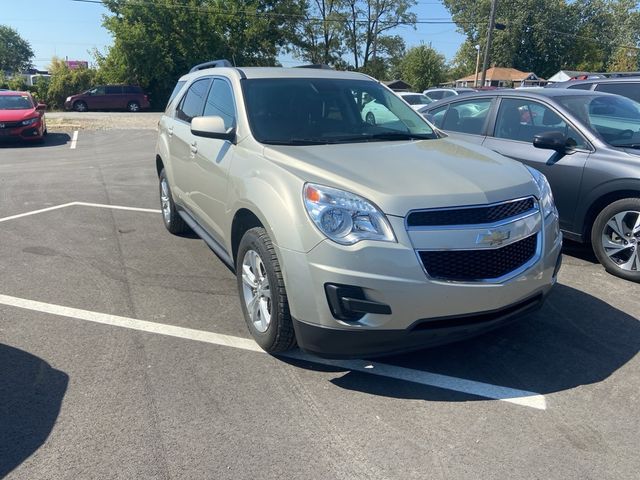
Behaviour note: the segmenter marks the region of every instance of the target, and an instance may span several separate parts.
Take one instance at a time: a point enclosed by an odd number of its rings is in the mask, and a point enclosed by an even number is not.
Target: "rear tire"
[[[159,178],[159,185],[160,201],[163,219],[164,224],[168,231],[174,234],[179,234],[189,232],[190,228],[179,214],[174,203],[166,174],[164,169],[162,169]]]
[[[256,227],[247,231],[241,239],[236,260],[236,274],[241,306],[249,331],[258,345],[267,352],[272,354],[282,352],[293,348],[296,344],[295,334],[290,314],[287,296],[282,273],[273,245],[265,229],[261,227]]]
[[[594,252],[599,261],[609,273],[624,279],[640,283],[640,198],[626,198],[614,202],[602,210],[595,220],[591,233],[591,240]]]
[[[83,101],[77,101],[73,103],[73,110],[79,112],[84,112],[88,111],[88,109],[87,104]]]
[[[130,101],[127,105],[127,111],[132,112],[136,112],[140,111],[140,106],[138,102],[136,101]]]

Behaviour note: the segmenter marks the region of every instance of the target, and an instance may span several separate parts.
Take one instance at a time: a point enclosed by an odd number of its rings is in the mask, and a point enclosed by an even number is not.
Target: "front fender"
[[[261,171],[260,176],[254,175],[243,178],[234,183],[233,187],[234,199],[227,217],[230,222],[225,229],[227,233],[227,245],[232,246],[231,234],[232,228],[231,224],[236,213],[242,209],[246,209],[252,212],[260,221],[267,231],[273,243],[278,247],[300,252],[308,252],[325,238],[315,227],[311,222],[304,208],[302,197],[302,190],[304,182],[287,172],[282,171],[278,174]]]

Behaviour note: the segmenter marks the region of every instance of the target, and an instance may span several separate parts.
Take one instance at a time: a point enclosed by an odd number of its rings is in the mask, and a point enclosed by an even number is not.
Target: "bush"
[[[70,69],[62,60],[54,58],[49,69],[51,77],[47,83],[48,86],[46,95],[44,96],[51,109],[63,109],[65,100],[68,96],[82,92],[87,90],[94,85],[97,74],[96,70],[89,68]]]

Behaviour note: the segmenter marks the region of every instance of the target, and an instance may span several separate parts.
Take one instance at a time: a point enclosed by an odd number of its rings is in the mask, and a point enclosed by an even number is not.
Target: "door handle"
[[[194,142],[190,145],[190,149],[191,153],[195,155],[198,151],[197,144],[198,143]]]
[[[171,136],[173,135],[173,127],[168,127],[167,130],[168,135]]]

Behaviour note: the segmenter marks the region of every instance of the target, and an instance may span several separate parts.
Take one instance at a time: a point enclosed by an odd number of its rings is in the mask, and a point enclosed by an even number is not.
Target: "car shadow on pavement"
[[[0,148],[39,148],[60,146],[68,143],[72,139],[68,133],[50,132],[44,138],[44,142],[36,141],[3,140],[0,144]]]
[[[640,321],[629,315],[590,295],[565,285],[557,285],[542,309],[526,318],[478,337],[452,344],[373,360],[378,362],[542,394],[557,392],[605,380],[635,356],[640,349]],[[484,399],[475,396],[393,379],[283,358],[282,360],[300,367],[323,371],[348,372],[331,383],[346,389],[395,398],[423,399],[433,401],[464,401]]]
[[[67,388],[69,378],[67,374],[53,368],[43,360],[24,351],[0,343],[0,478],[3,478],[42,446],[52,430],[58,416],[63,398]]]
[[[599,263],[596,257],[590,244],[581,243],[568,240],[564,239],[563,242],[563,253],[567,255],[571,256],[590,263],[597,264]]]

